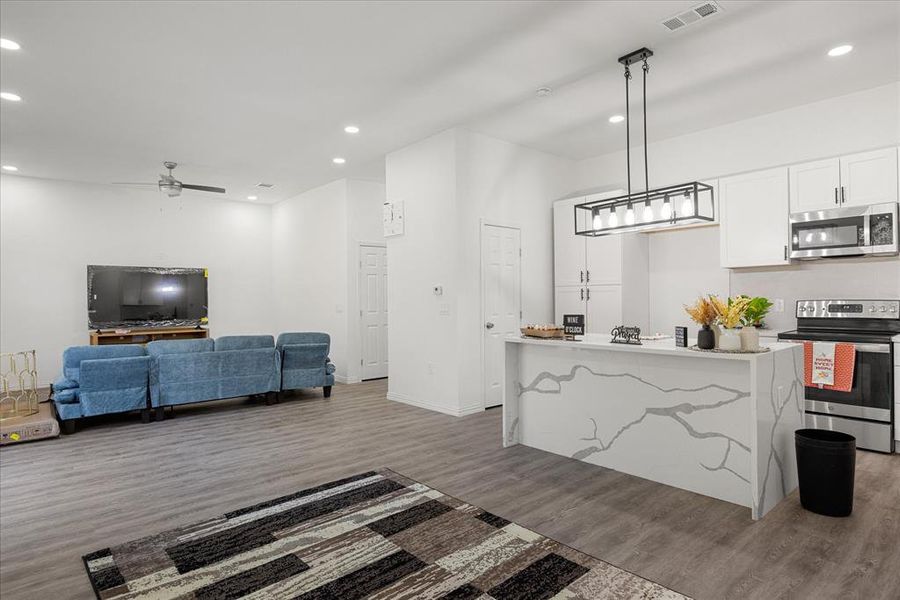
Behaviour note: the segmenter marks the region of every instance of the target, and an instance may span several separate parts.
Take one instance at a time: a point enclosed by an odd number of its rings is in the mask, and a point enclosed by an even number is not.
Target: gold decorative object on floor
[[[38,413],[36,354],[34,350],[13,353],[0,353],[0,421],[15,418],[26,417]]]

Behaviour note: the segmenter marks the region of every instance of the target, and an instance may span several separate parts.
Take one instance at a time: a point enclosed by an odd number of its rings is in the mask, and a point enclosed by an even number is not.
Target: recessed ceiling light
[[[17,167],[12,165],[3,165],[2,168],[3,170],[11,172],[15,172],[19,170],[18,169]]]
[[[18,50],[22,47],[17,42],[4,38],[0,38],[0,48],[10,50]]]
[[[625,117],[621,115],[614,115],[610,117],[609,117],[608,121],[611,123],[619,123],[624,121]]]
[[[360,130],[358,126],[353,125],[349,125],[345,127],[344,126],[344,131],[349,134],[355,134],[359,133]]]
[[[853,50],[853,46],[848,44],[835,47],[828,51],[828,56],[833,57],[841,56],[847,54]]]
[[[346,159],[342,157],[336,157],[332,159],[333,164],[342,165],[346,163]]]
[[[0,92],[0,99],[16,102],[21,101],[21,97],[19,95],[9,92]]]
[[[258,197],[254,195],[249,195],[251,196],[247,196],[247,200],[254,201],[258,199]]]
[[[546,97],[552,94],[552,89],[549,87],[541,87],[536,90],[536,95],[539,97]]]

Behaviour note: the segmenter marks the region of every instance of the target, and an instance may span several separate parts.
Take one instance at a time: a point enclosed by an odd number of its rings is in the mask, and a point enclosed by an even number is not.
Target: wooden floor
[[[858,454],[855,511],[848,519],[827,518],[802,511],[795,493],[759,522],[751,522],[748,509],[524,447],[501,448],[499,408],[459,419],[385,400],[385,380],[349,386],[336,386],[331,400],[311,391],[291,397],[272,407],[242,399],[180,408],[175,419],[144,425],[136,414],[96,422],[70,437],[5,448],[0,453],[0,593],[3,599],[93,598],[80,558],[84,553],[211,517],[260,501],[365,470],[385,466],[626,569],[696,598],[897,599],[900,588],[900,455]]]

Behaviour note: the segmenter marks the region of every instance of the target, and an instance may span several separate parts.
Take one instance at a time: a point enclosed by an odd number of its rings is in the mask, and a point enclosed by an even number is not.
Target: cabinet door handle
[[[845,201],[845,187],[843,186],[841,186],[841,203],[842,205]]]
[[[582,270],[580,270],[580,282],[583,283],[584,283],[584,271]]]
[[[585,278],[586,282],[590,282],[590,271],[588,270],[586,270],[586,276]]]
[[[787,245],[784,245],[784,260],[788,260],[788,249]]]
[[[839,204],[838,188],[836,186],[834,189],[835,200],[835,204]]]
[[[585,288],[581,288],[580,293],[580,298],[583,302],[585,298],[584,289]]]
[[[586,298],[589,302],[590,298],[590,289],[588,288],[587,291]]]

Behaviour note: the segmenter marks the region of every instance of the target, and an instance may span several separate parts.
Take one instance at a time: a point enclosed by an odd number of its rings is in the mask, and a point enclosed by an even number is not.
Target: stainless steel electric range
[[[886,452],[893,451],[892,421],[894,384],[892,337],[900,333],[900,300],[800,300],[796,305],[797,329],[779,334],[779,339],[787,341],[820,341],[853,343],[856,349],[853,383],[849,393],[812,387],[805,387],[805,419],[807,427],[845,432],[855,436],[858,448]]]

